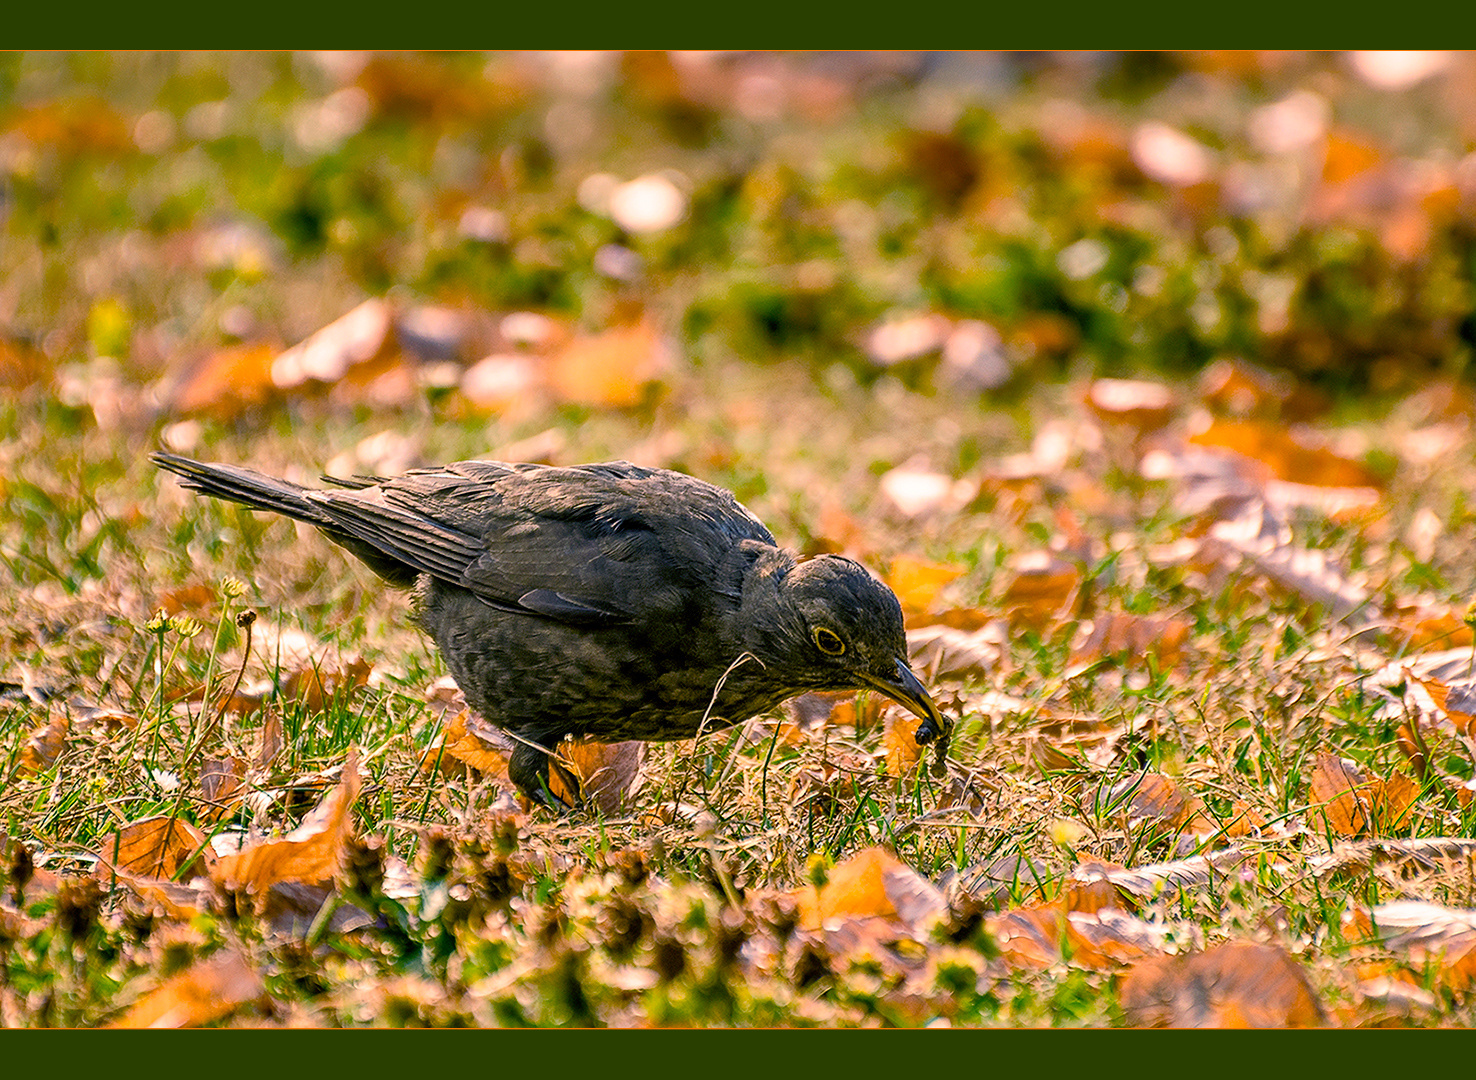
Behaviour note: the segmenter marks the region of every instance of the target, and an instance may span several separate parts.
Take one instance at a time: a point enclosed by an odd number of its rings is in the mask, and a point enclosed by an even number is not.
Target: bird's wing
[[[310,499],[343,531],[422,572],[466,588],[493,605],[583,625],[646,620],[681,610],[694,586],[714,584],[712,572],[737,542],[747,539],[773,544],[772,535],[727,492],[690,477],[621,463],[563,468],[465,461],[439,469],[420,470],[359,490],[313,492]]]

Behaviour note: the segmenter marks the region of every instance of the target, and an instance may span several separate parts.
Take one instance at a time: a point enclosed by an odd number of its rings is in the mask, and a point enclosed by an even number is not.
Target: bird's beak
[[[905,660],[897,659],[895,670],[895,677],[891,679],[863,674],[865,681],[883,694],[902,705],[923,721],[917,730],[915,737],[918,745],[926,745],[946,736],[951,732],[952,722],[945,718],[931,699],[924,686],[912,671]]]

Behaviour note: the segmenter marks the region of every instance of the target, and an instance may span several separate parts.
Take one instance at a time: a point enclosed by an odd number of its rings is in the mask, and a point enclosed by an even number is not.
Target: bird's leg
[[[571,792],[580,792],[580,785],[577,777],[559,763],[556,755],[541,746],[519,740],[513,750],[509,762],[509,777],[517,787],[535,801],[551,809],[562,812],[572,808],[576,804],[567,804],[552,793],[549,782],[550,768],[556,769],[564,787]]]

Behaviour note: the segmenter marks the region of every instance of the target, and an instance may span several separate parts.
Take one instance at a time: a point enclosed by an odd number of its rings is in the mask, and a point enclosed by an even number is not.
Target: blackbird
[[[602,742],[680,740],[743,721],[803,692],[876,689],[920,717],[916,743],[937,743],[940,757],[952,728],[909,667],[902,612],[895,594],[857,562],[831,554],[804,559],[780,548],[767,528],[728,491],[684,474],[619,461],[568,467],[469,460],[388,477],[322,478],[334,488],[313,489],[232,465],[202,463],[160,451],[153,463],[184,478],[185,488],[310,523],[394,586],[412,588],[416,621],[434,639],[472,709],[513,737],[509,776],[527,795],[552,806],[547,780],[552,751],[565,736],[586,736]]]

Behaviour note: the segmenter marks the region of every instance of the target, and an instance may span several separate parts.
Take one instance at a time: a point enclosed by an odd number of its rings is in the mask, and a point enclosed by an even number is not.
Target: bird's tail
[[[272,511],[334,532],[338,531],[332,519],[305,497],[306,488],[288,481],[232,465],[202,463],[182,456],[156,451],[150,458],[158,466],[182,477],[182,486],[193,491],[241,503],[251,508]]]

